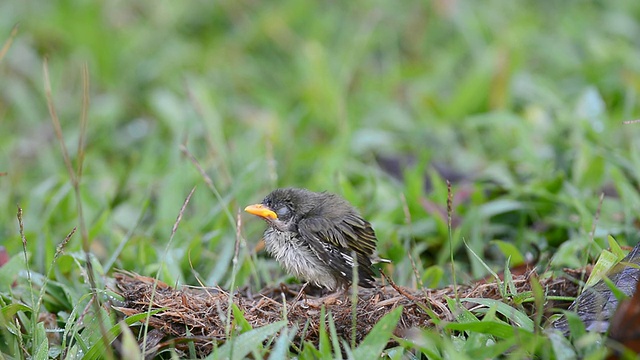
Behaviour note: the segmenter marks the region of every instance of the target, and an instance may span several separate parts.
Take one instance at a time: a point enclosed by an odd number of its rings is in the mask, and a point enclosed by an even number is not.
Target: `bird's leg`
[[[305,296],[304,303],[307,307],[318,308],[322,307],[323,305],[327,305],[342,304],[346,299],[345,295],[347,290],[343,287],[339,287],[339,288],[333,291],[325,288],[322,294],[318,297],[309,298]],[[308,283],[304,284],[307,285]]]

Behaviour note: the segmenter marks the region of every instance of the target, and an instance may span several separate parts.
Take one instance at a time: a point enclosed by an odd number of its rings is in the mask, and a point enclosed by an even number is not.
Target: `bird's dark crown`
[[[279,220],[284,221],[289,220],[296,215],[301,215],[305,214],[313,208],[313,199],[317,197],[318,193],[313,192],[306,189],[290,188],[282,188],[275,190],[265,197],[265,199],[261,202],[276,213]]]
[[[315,192],[301,188],[283,188],[275,190],[265,197],[262,203],[277,214],[279,220],[284,222],[296,218],[303,218],[318,215],[332,219],[341,217],[348,214],[355,214],[359,216],[358,212],[348,202],[337,195],[326,192]]]

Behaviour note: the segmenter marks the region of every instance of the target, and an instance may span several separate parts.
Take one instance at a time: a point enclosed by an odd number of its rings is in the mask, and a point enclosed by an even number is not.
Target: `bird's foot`
[[[307,298],[301,301],[301,307],[306,308],[313,308],[318,309],[324,306],[339,305],[343,303],[338,297],[330,296],[324,296],[326,297],[311,299]]]
[[[340,290],[336,291],[314,299],[310,299],[308,298],[303,300],[306,306],[314,308],[319,308],[323,306],[338,305],[342,305],[347,299],[345,288]]]

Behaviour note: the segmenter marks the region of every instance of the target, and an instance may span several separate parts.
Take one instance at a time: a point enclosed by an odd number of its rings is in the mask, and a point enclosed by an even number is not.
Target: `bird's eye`
[[[287,206],[283,206],[279,208],[276,211],[277,216],[280,218],[286,217],[290,212],[289,208]]]

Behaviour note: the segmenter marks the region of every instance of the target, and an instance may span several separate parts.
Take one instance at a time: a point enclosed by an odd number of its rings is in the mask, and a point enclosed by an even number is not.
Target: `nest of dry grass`
[[[219,288],[199,288],[184,286],[175,288],[155,279],[125,272],[115,274],[115,291],[124,298],[124,302],[113,308],[127,316],[156,311],[149,319],[149,326],[154,329],[147,334],[146,352],[151,355],[169,346],[179,351],[187,351],[189,343],[193,343],[199,356],[205,356],[213,350],[214,344],[219,345],[225,341],[228,327],[234,315],[228,310],[231,303],[236,305],[253,328],[257,328],[282,320],[284,312],[290,325],[297,325],[300,330],[293,343],[301,347],[303,341],[318,342],[320,323],[328,320],[320,318],[322,305],[332,314],[338,335],[350,341],[353,333],[352,324],[352,304],[348,293],[336,296],[319,297],[300,292],[301,286],[297,285],[268,288],[257,294],[239,291],[232,295]],[[455,316],[447,305],[447,299],[455,298],[456,292],[459,298],[487,298],[510,302],[502,295],[500,282],[481,281],[472,285],[452,286],[440,289],[417,290],[400,287],[393,284],[370,289],[358,288],[356,342],[360,342],[383,316],[399,306],[403,307],[401,319],[394,332],[398,336],[403,336],[408,329],[434,326],[433,313],[441,320],[452,321]],[[548,295],[576,297],[578,289],[571,277],[538,278]],[[538,277],[533,270],[521,275],[512,275],[517,294],[531,290],[531,277]],[[546,308],[567,307],[568,303],[547,302]],[[533,317],[535,308],[524,309]],[[470,302],[462,302],[470,307],[476,305]]]

